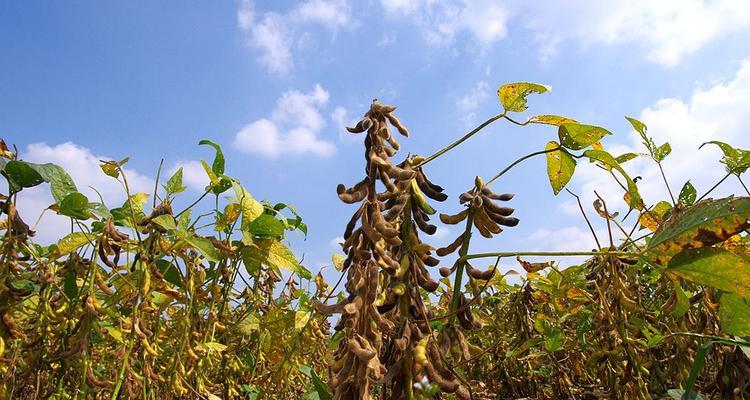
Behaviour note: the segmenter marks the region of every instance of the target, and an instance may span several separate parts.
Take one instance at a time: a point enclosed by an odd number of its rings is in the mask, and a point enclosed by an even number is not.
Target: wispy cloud
[[[246,36],[247,44],[259,52],[259,61],[268,71],[276,75],[286,75],[294,69],[294,50],[302,46],[302,43],[310,37],[310,24],[322,27],[329,31],[335,32],[342,27],[351,26],[351,7],[348,0],[307,0],[286,13],[266,12],[261,15],[257,12],[253,2],[249,0],[243,0],[237,12],[238,24],[240,28]]]

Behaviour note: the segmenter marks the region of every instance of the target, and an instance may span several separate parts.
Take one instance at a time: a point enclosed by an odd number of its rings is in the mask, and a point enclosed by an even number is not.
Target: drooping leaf
[[[612,155],[605,151],[601,150],[587,150],[582,154],[592,160],[598,161],[618,171],[626,181],[628,192],[628,203],[631,209],[637,208],[642,202],[641,198],[636,185],[625,171],[614,158]]]
[[[575,123],[579,122],[573,119],[561,116],[553,115],[540,115],[529,118],[528,123],[546,124],[548,125],[559,126],[565,123]]]
[[[29,163],[29,165],[37,171],[50,186],[51,193],[56,203],[60,203],[68,194],[78,191],[76,186],[69,174],[61,167],[55,164],[50,163],[42,164],[35,164]]]
[[[182,184],[183,178],[183,169],[181,166],[169,179],[165,185],[163,186],[166,192],[170,195],[179,193],[185,190],[187,188]]]
[[[212,147],[216,150],[216,154],[214,160],[212,164],[212,170],[216,175],[220,175],[224,173],[225,167],[225,161],[222,149],[219,145],[209,140],[204,140],[199,141],[199,145],[208,145]]]
[[[311,378],[313,385],[318,396],[319,400],[331,400],[333,396],[333,393],[331,389],[316,373],[316,372],[309,367],[305,365],[300,365],[298,368],[301,372]]]
[[[43,178],[28,162],[12,160],[5,165],[4,172],[13,184],[14,184],[21,188],[28,188],[36,186],[44,182]]]
[[[750,336],[750,299],[741,297],[733,293],[726,293],[721,296],[719,312],[719,320],[723,333],[730,335],[743,336]]]
[[[561,145],[572,150],[580,150],[592,145],[600,140],[606,135],[611,135],[611,133],[605,129],[600,127],[575,123],[565,123],[559,126],[558,134]]]
[[[118,162],[113,160],[109,161],[101,161],[100,166],[101,170],[107,175],[114,178],[118,178],[120,174],[120,167],[128,162],[129,158],[126,158]]]
[[[547,165],[547,172],[553,192],[556,195],[565,187],[572,177],[576,166],[576,162],[574,158],[555,141],[549,141],[545,149],[546,150],[558,149],[546,153]]]
[[[90,218],[91,214],[89,207],[89,199],[84,195],[78,192],[74,192],[69,194],[61,201],[59,209],[59,214],[83,220]]]
[[[750,299],[750,259],[730,252],[720,248],[705,247],[684,250],[673,257],[669,262],[667,272],[699,284],[713,287],[736,294],[745,299]]]
[[[215,247],[213,245],[209,239],[203,237],[195,236],[188,236],[185,240],[191,245],[197,249],[206,259],[212,262],[219,262],[219,257]]]
[[[497,92],[498,96],[503,106],[506,111],[521,112],[527,110],[527,96],[532,93],[544,93],[552,89],[548,86],[539,84],[524,82],[518,82],[502,85]]]
[[[649,254],[654,261],[660,264],[665,265],[673,255],[684,249],[691,249],[704,247],[719,243],[740,232],[750,227],[748,220],[750,216],[750,197],[731,197],[715,200],[711,199],[705,200],[672,215],[654,234],[648,245]]]
[[[258,331],[260,328],[260,322],[258,318],[253,314],[249,314],[238,322],[236,326],[239,332],[249,336],[255,331]]]
[[[69,269],[66,274],[63,281],[63,291],[68,298],[69,299],[73,299],[77,297],[78,293],[78,287],[75,273],[73,269]]]
[[[686,206],[693,205],[697,197],[697,193],[695,188],[689,180],[683,185],[683,186],[679,194],[678,199],[679,203]]]

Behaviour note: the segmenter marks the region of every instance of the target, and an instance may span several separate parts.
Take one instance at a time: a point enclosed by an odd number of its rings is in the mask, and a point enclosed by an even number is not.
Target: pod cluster
[[[329,383],[334,390],[334,399],[370,399],[373,382],[381,384],[392,399],[399,399],[412,389],[412,384],[425,377],[431,382],[440,386],[442,392],[455,393],[460,399],[468,399],[468,390],[462,387],[454,375],[442,360],[436,337],[432,336],[427,321],[431,314],[423,302],[424,294],[434,292],[440,287],[427,268],[439,265],[439,260],[433,256],[433,248],[421,241],[420,234],[433,235],[438,229],[429,220],[436,213],[427,200],[443,201],[447,199],[442,187],[431,182],[420,167],[421,157],[413,157],[399,163],[392,161],[400,147],[390,128],[407,137],[408,131],[393,114],[395,107],[382,104],[376,100],[354,128],[346,128],[353,133],[365,133],[365,177],[350,188],[338,184],[337,192],[340,199],[347,204],[360,203],[346,227],[342,247],[346,255],[343,265],[347,275],[346,290],[349,294],[341,303],[330,305],[317,304],[319,311],[342,314],[335,330],[344,330],[344,336],[334,354]]]

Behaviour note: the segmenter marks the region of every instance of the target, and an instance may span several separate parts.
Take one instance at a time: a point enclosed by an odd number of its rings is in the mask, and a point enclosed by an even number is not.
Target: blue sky
[[[0,14],[0,138],[17,145],[27,160],[56,162],[67,168],[80,186],[95,185],[113,207],[123,200],[115,184],[98,172],[97,159],[131,157],[128,173],[137,189],[150,192],[161,156],[168,171],[183,166],[190,189],[184,202],[198,196],[206,180],[196,161],[213,157],[210,149],[196,146],[205,137],[224,146],[230,175],[237,177],[257,198],[293,203],[311,228],[308,240],[293,239],[292,246],[312,270],[328,262],[353,207],[339,203],[334,186],[359,181],[363,164],[361,138],[343,133],[342,126],[356,122],[374,97],[399,106],[397,114],[413,134],[402,141],[402,153],[430,154],[501,110],[495,91],[504,82],[531,81],[552,85],[552,93],[532,97],[523,119],[535,114],[558,114],[605,127],[616,134],[604,141],[605,148],[616,154],[638,148],[638,142],[623,115],[641,117],[658,143],[669,139],[675,152],[664,164],[669,179],[677,191],[689,176],[701,194],[723,175],[716,149],[697,150],[699,143],[716,138],[748,148],[750,139],[742,128],[750,125],[750,3],[743,0],[690,1],[600,1],[540,2],[464,0],[309,0],[305,1],[145,2],[3,2]],[[513,203],[522,222],[492,241],[478,241],[474,250],[588,250],[594,242],[569,195],[552,196],[543,158],[526,162],[498,182],[495,189],[517,193]],[[441,208],[449,212],[458,210],[457,195],[472,185],[474,175],[491,176],[521,155],[540,149],[557,135],[551,127],[516,127],[497,122],[458,149],[429,164],[426,173],[452,196]],[[570,186],[590,204],[596,189],[615,207],[623,207],[622,194],[600,171],[581,164]],[[642,190],[648,204],[665,198],[660,179],[644,160],[626,165],[632,176],[643,176]],[[35,217],[51,201],[43,189],[26,192],[22,211]],[[444,226],[432,243],[445,244],[459,233]],[[739,190],[733,181],[722,189],[727,193]],[[60,223],[53,215],[44,217],[49,224]],[[54,229],[40,239],[54,237]]]

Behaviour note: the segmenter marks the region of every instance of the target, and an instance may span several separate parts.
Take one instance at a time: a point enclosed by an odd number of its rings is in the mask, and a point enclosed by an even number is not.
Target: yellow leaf
[[[306,326],[306,325],[310,319],[311,316],[309,312],[300,310],[295,312],[295,325],[294,325],[296,330],[299,330]]]

